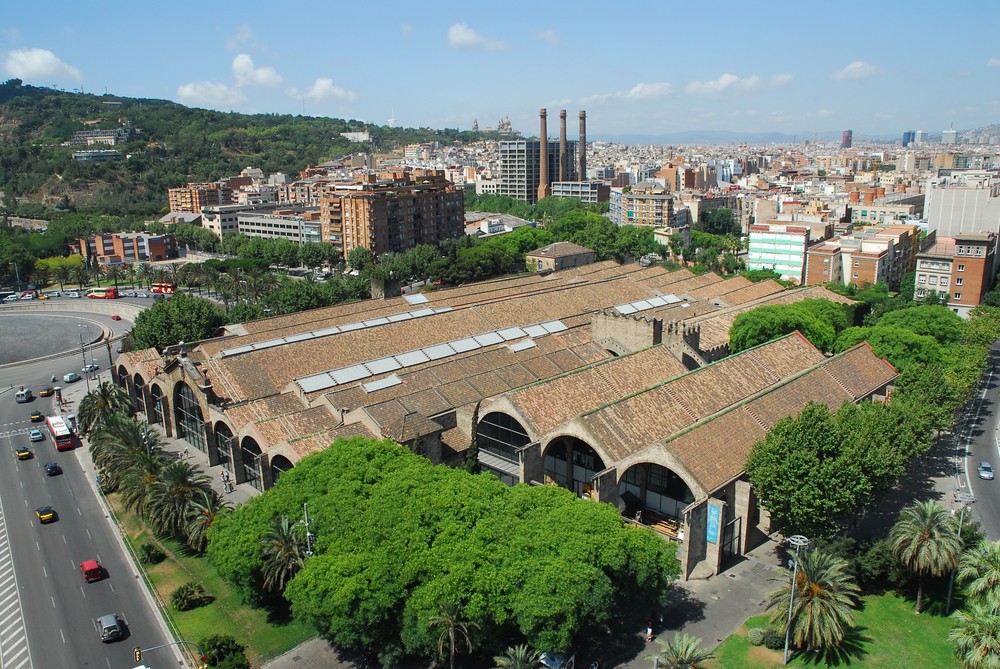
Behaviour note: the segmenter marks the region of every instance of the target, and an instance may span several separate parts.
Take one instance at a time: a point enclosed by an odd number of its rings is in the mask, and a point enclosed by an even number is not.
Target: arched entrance
[[[150,403],[146,408],[147,419],[149,423],[154,424],[165,425],[164,418],[163,393],[159,385],[154,384],[150,386]]]
[[[145,382],[140,374],[133,374],[131,388],[131,394],[134,410],[142,413],[147,416],[147,420],[149,420],[144,393],[148,390],[145,387]]]
[[[639,463],[629,468],[620,481],[620,493],[623,500],[635,499],[643,510],[675,519],[681,520],[684,508],[694,501],[694,495],[679,474],[670,469],[655,463]]]
[[[240,447],[240,453],[243,465],[244,473],[244,482],[248,483],[258,490],[263,492],[263,487],[261,467],[262,452],[256,441],[251,437],[248,436],[243,438]]]
[[[480,464],[482,468],[494,474],[510,486],[520,482],[520,468],[518,450],[530,443],[530,438],[523,426],[514,418],[502,412],[492,412],[483,417],[476,428],[477,432],[477,441],[480,451]]]
[[[275,455],[270,461],[271,474],[272,480],[272,485],[276,485],[278,482],[282,474],[290,470],[295,466],[285,456],[279,455]]]
[[[190,445],[207,454],[207,442],[203,417],[201,408],[194,393],[186,383],[179,383],[175,389],[174,412],[177,434],[177,438],[187,441]]]
[[[114,381],[116,385],[128,391],[129,377],[128,372],[124,366],[117,366],[115,369]]]
[[[234,461],[236,441],[232,432],[226,423],[219,421],[214,428],[216,439],[218,458],[218,465],[228,470],[231,474],[235,473]]]
[[[546,449],[543,460],[546,481],[555,483],[570,490],[579,495],[590,495],[593,491],[593,478],[606,467],[602,459],[590,445],[576,437],[562,436],[552,441]]]

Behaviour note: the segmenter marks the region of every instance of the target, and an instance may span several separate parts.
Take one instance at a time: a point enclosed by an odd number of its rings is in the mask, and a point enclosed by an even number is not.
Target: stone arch
[[[635,508],[628,508],[626,513],[634,513],[639,510],[676,519],[683,519],[683,510],[695,500],[695,494],[681,473],[661,464],[653,462],[635,462],[622,473],[619,483],[619,493],[626,506]]]
[[[229,471],[231,475],[235,473],[242,468],[242,461],[240,457],[241,453],[238,447],[238,441],[229,425],[223,421],[217,421],[214,426],[214,431],[217,449],[218,459],[217,464]]]
[[[554,483],[571,490],[578,495],[591,495],[593,491],[593,481],[597,474],[605,470],[608,465],[601,453],[579,436],[564,434],[551,439],[542,451],[545,483]]]
[[[177,428],[176,433],[177,438],[185,441],[195,448],[207,454],[208,450],[205,418],[197,396],[192,388],[186,383],[181,382],[174,385],[174,398],[173,417]]]
[[[270,465],[272,484],[273,485],[277,484],[282,474],[291,470],[294,466],[292,462],[289,459],[282,455],[278,454],[270,458]]]
[[[131,381],[129,373],[124,365],[117,365],[114,369],[114,383],[118,386],[124,389],[131,394],[131,389],[130,385]]]
[[[264,462],[265,456],[256,439],[250,436],[244,436],[240,442],[240,459],[242,463],[242,470],[237,477],[237,483],[248,483],[259,491],[263,491],[265,487],[263,478]]]
[[[147,416],[148,421],[147,402],[147,397],[148,391],[145,380],[139,373],[132,374],[129,390],[135,410]]]
[[[164,426],[165,430],[168,427],[165,420],[167,413],[167,400],[161,387],[158,383],[151,383],[149,387],[149,401],[146,405],[146,409],[147,421],[151,424],[158,424]]]
[[[513,416],[503,411],[488,411],[473,428],[476,434],[477,443],[480,451],[480,464],[483,469],[492,473],[510,486],[521,482],[520,461],[519,450],[531,443],[532,440],[524,426]]]

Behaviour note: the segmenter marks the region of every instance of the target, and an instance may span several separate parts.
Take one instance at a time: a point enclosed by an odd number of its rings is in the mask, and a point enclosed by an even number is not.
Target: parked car
[[[130,290],[122,293],[123,298],[124,297],[136,297],[136,291],[132,290]]]
[[[4,302],[9,303],[15,302],[18,301],[18,297],[15,295],[9,295],[8,297],[4,298]]]
[[[994,480],[994,473],[993,469],[991,465],[988,461],[981,461],[978,466],[978,472],[979,478],[986,480]]]
[[[117,614],[114,613],[101,616],[97,621],[97,626],[100,632],[101,641],[106,642],[114,641],[122,638],[124,634],[124,626],[121,620]]]
[[[61,296],[61,293],[58,291],[51,291],[47,293],[46,292],[47,297],[52,298],[57,298]]]
[[[95,362],[86,365],[82,369],[82,373],[90,373],[98,370],[100,365]]]
[[[79,292],[73,291],[68,291],[66,295],[68,298],[77,299],[81,298],[81,296]]]
[[[137,292],[134,297],[141,298],[148,298],[149,296],[147,293],[143,292]]]
[[[81,377],[78,373],[74,372],[70,372],[65,374],[63,378],[65,382],[69,383],[77,381],[81,379]]]
[[[34,294],[26,293],[20,297],[20,300],[25,301],[34,300],[35,298]]]

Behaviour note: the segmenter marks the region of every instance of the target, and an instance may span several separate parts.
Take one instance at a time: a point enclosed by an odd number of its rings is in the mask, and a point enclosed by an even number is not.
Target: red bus
[[[176,284],[169,282],[153,282],[150,286],[150,292],[164,294],[173,294],[176,289]]]
[[[91,289],[87,292],[86,297],[92,299],[115,299],[120,297],[119,290],[114,287],[108,287],[104,288],[95,288]]]
[[[58,451],[72,450],[74,446],[72,433],[61,416],[47,416],[46,421],[47,425],[54,443]]]

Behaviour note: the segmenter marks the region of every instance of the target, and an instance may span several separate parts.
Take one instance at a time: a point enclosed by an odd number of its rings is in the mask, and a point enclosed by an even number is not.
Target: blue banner
[[[711,505],[708,508],[708,512],[706,538],[709,543],[718,543],[719,539],[720,526],[721,522],[721,508],[717,506]]]

